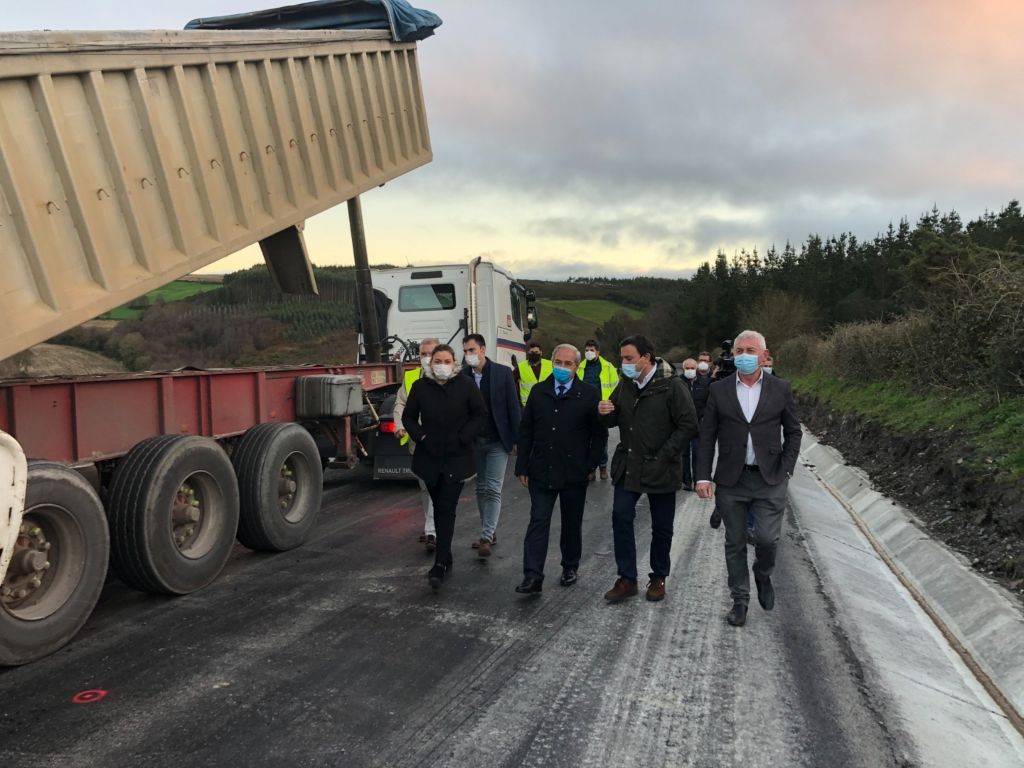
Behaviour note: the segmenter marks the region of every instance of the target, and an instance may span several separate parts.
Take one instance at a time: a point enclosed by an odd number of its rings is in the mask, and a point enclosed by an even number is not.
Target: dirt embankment
[[[956,433],[937,431],[914,434],[899,434],[856,415],[835,412],[812,396],[803,395],[798,398],[802,422],[824,442],[839,450],[847,462],[866,471],[877,489],[897,501],[919,518],[930,533],[967,557],[978,571],[994,576],[1014,591],[1024,592],[1024,484],[996,480],[993,476],[971,466],[977,459]]]
[[[125,367],[116,361],[94,352],[69,346],[45,343],[37,345],[22,353],[5,361],[0,361],[0,379],[7,378],[65,376],[75,376],[126,372]]]

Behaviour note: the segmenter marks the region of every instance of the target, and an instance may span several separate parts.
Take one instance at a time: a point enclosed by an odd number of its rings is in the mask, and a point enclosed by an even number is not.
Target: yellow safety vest
[[[407,398],[414,383],[421,378],[424,372],[422,366],[418,368],[406,371],[404,375],[404,386]],[[406,445],[411,440],[407,431],[399,441],[402,446]]]
[[[599,378],[602,398],[604,400],[608,400],[619,382],[619,375],[617,370],[613,364],[599,355],[596,361],[600,363],[601,369]],[[577,375],[581,382],[584,378],[584,371],[589,361],[584,359],[580,364],[577,371]]]
[[[524,361],[518,363],[521,402],[525,407],[530,392],[535,385],[551,376],[553,370],[553,366],[550,360],[541,359],[541,373],[539,379],[534,375],[530,362]]]

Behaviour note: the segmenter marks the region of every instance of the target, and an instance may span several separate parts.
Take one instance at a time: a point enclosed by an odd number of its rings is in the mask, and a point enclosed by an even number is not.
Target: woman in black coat
[[[454,352],[450,346],[442,344],[434,348],[431,358],[432,377],[422,377],[412,385],[402,418],[403,426],[416,445],[412,466],[413,472],[424,481],[433,503],[437,541],[434,565],[427,574],[430,584],[436,591],[452,567],[451,547],[453,538],[457,503],[465,481],[476,473],[473,448],[475,439],[487,416],[484,401],[472,377],[458,375]]]

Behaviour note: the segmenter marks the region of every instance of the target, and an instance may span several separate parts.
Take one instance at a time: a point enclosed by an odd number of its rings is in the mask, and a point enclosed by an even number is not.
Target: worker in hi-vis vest
[[[415,443],[411,442],[408,433],[401,427],[402,418],[410,391],[414,383],[424,375],[430,376],[430,363],[432,352],[439,342],[438,338],[428,338],[420,341],[418,351],[421,363],[420,367],[405,372],[403,384],[398,391],[393,412],[394,423],[398,426],[395,433],[401,445],[408,445],[411,454],[415,449]],[[424,513],[424,529],[418,540],[425,544],[427,551],[432,552],[436,549],[436,534],[434,520],[433,504],[423,480],[417,477],[421,493],[421,502]]]
[[[519,387],[521,406],[525,407],[530,392],[535,385],[551,376],[553,368],[551,361],[543,358],[541,345],[536,342],[530,342],[527,348],[526,361],[519,362],[513,373]]]
[[[600,355],[600,346],[596,340],[591,339],[586,341],[584,348],[584,358],[577,370],[577,376],[584,382],[600,390],[601,400],[609,400],[620,379],[619,372],[613,364]],[[599,465],[590,469],[589,480],[594,481],[598,469],[602,480],[607,480],[609,476],[607,467],[608,461],[607,438],[606,435]]]

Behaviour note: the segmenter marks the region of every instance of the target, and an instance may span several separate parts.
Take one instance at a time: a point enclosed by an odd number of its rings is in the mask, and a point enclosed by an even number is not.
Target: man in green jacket
[[[612,460],[611,477],[614,484],[613,509],[613,538],[619,578],[604,597],[610,602],[618,602],[638,594],[634,524],[636,505],[642,494],[647,494],[652,517],[651,568],[646,596],[649,601],[661,601],[665,595],[665,580],[670,570],[676,492],[682,485],[681,450],[697,433],[696,413],[690,394],[668,364],[656,357],[653,345],[645,336],[633,335],[620,343],[622,378],[610,398],[599,403],[602,424],[607,427],[619,426],[620,440]]]

